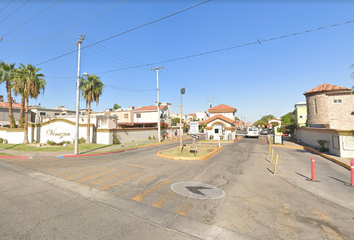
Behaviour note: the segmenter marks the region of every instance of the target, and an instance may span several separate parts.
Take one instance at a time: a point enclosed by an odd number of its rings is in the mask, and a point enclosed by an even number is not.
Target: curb
[[[73,155],[65,155],[57,157],[58,158],[78,157],[94,156],[101,155],[111,154],[123,152],[133,150],[140,148],[148,147],[152,146],[159,145],[167,143],[176,142],[174,141],[179,141],[178,139],[176,140],[174,140],[166,142],[155,143],[141,146],[119,150],[110,152],[100,153],[85,154]],[[186,140],[192,138],[185,138]]]
[[[220,147],[208,154],[202,157],[193,157],[195,158],[187,157],[174,157],[161,154],[162,151],[170,150],[168,149],[162,150],[157,153],[157,156],[168,159],[177,160],[195,161],[197,161],[204,160],[209,158],[224,148],[222,145],[221,147]],[[173,148],[169,148],[171,149],[175,148],[174,146]]]
[[[331,157],[331,156],[324,154],[310,147],[294,146],[293,146],[275,145],[273,146],[280,147],[290,148],[299,149],[305,149],[317,154],[343,167],[349,170],[351,170],[351,166],[348,164],[342,162],[336,159]]]
[[[35,157],[27,156],[0,156],[0,158],[6,158],[17,159],[15,158],[19,159],[28,158],[30,159]]]

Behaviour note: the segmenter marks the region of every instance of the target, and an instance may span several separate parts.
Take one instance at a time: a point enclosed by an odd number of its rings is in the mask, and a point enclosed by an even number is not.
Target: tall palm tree
[[[41,69],[36,67],[31,64],[27,64],[27,66],[21,63],[20,65],[21,73],[21,77],[23,77],[25,84],[24,83],[24,88],[22,93],[24,98],[25,98],[26,104],[25,113],[24,134],[24,144],[28,144],[28,116],[29,98],[34,98],[36,99],[41,92],[41,90],[44,94],[45,85],[46,87],[46,81],[41,77],[44,77],[44,74],[40,73],[38,73]]]
[[[13,116],[12,101],[13,101],[11,93],[11,85],[13,80],[14,74],[14,68],[15,64],[9,64],[7,61],[6,63],[2,61],[1,63],[0,61],[0,83],[2,82],[6,82],[6,88],[9,106],[9,116],[10,128],[14,128],[15,126],[15,120]]]
[[[81,78],[80,87],[80,88],[82,92],[82,97],[86,102],[86,107],[88,108],[87,117],[88,115],[87,126],[87,134],[86,143],[90,143],[90,121],[91,103],[95,101],[98,106],[99,100],[99,98],[103,91],[104,86],[105,87],[103,83],[101,82],[99,77],[93,74],[89,75],[85,78]]]
[[[15,95],[21,95],[21,106],[19,122],[18,128],[23,128],[24,119],[25,101],[24,92],[26,84],[26,78],[24,77],[26,73],[25,72],[25,67],[24,69],[21,65],[17,70],[16,68],[15,75],[13,81],[12,88],[14,92]]]

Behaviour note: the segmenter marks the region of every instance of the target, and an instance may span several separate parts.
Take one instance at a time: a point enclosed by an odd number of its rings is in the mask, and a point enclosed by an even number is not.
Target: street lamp
[[[182,135],[183,137],[182,130],[182,95],[185,94],[185,88],[181,88],[180,107],[180,156],[182,153]]]
[[[76,116],[75,133],[75,139],[74,154],[77,155],[78,155],[78,149],[79,131],[79,109],[80,101],[79,103],[80,95],[80,75],[78,75],[77,81],[76,98]],[[83,73],[83,76],[88,76],[87,72]],[[78,74],[80,71],[80,67],[78,67]]]

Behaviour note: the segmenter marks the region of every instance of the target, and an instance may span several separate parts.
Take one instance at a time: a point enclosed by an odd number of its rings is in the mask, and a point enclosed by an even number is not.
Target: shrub
[[[8,140],[6,139],[4,139],[3,142],[4,144],[8,144]]]
[[[329,149],[325,146],[328,141],[326,140],[317,140],[317,142],[318,142],[320,146],[319,147],[319,151],[322,152],[329,152]]]
[[[154,135],[153,137],[154,141],[156,139]]]
[[[83,137],[81,137],[78,141],[79,144],[87,142],[85,141],[87,140]]]
[[[57,144],[53,141],[48,140],[45,142],[49,145],[54,145]]]
[[[118,138],[118,134],[114,133],[116,134],[113,134],[113,143],[114,145],[119,144],[120,144],[120,140]]]
[[[0,143],[3,143],[3,138],[0,138]]]
[[[209,137],[211,141],[214,137],[214,136],[212,133]]]
[[[151,140],[152,139],[150,135],[148,136],[148,140]]]

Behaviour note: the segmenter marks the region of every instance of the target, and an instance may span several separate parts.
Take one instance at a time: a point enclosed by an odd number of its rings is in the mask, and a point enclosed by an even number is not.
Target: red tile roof
[[[320,92],[335,91],[351,91],[351,89],[350,88],[342,87],[336,85],[326,84],[322,84],[304,93],[304,95],[312,93]]]
[[[220,114],[218,114],[208,119],[203,122],[204,123],[206,124],[211,122],[217,119],[220,119],[231,124],[235,122],[236,121]]]
[[[208,109],[209,112],[212,113],[230,112],[236,112],[237,110],[237,109],[224,104],[219,104],[221,105],[218,105],[212,108]]]
[[[139,108],[133,111],[136,111],[134,112],[145,111],[157,111],[157,106],[146,106]],[[160,105],[160,110],[164,109],[167,105]]]
[[[0,102],[0,108],[9,108],[9,103],[7,102]],[[21,104],[19,103],[12,103],[12,108],[16,108],[20,109],[21,108]]]

